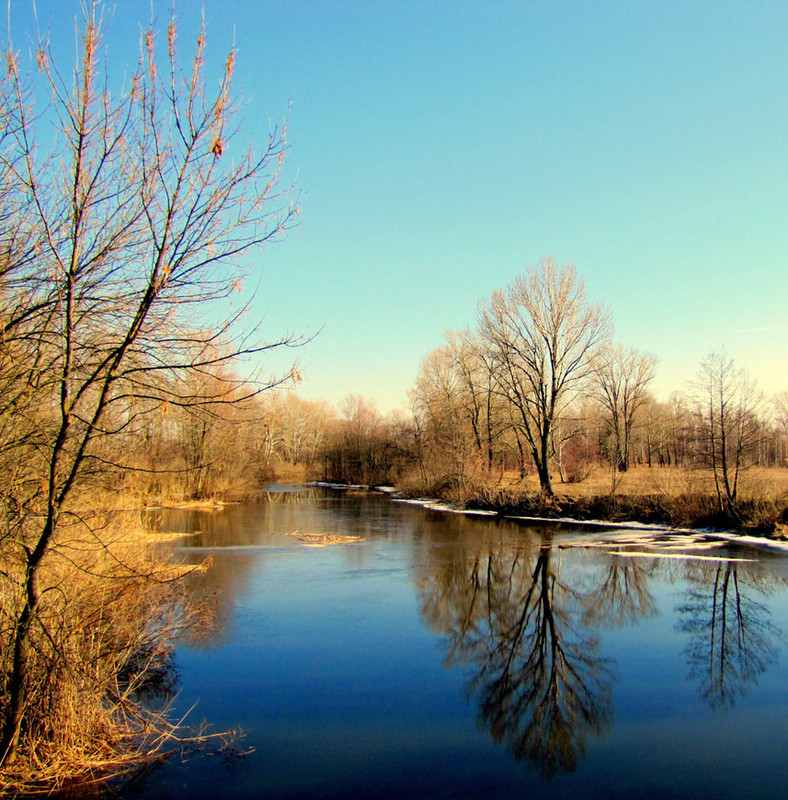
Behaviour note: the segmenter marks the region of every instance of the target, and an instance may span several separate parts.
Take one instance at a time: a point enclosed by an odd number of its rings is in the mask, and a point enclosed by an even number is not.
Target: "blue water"
[[[772,798],[786,796],[788,737],[788,676],[784,646],[788,606],[788,559],[739,548],[712,552],[723,559],[711,562],[615,557],[600,548],[563,547],[578,535],[555,528],[435,512],[374,496],[283,492],[267,502],[228,507],[219,512],[168,512],[158,522],[162,530],[200,531],[178,553],[191,564],[211,555],[212,569],[194,578],[194,592],[210,601],[215,624],[200,638],[188,637],[176,647],[179,682],[176,709],[195,724],[205,719],[215,730],[244,729],[238,752],[171,759],[128,792],[138,798],[557,798]],[[307,548],[292,532],[361,535],[363,543]]]

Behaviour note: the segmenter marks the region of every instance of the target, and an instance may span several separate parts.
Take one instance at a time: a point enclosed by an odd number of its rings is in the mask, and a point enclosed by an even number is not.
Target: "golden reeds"
[[[180,748],[205,741],[205,733],[189,734],[169,718],[174,686],[172,638],[198,622],[197,606],[191,603],[180,578],[195,567],[172,563],[167,556],[174,537],[144,533],[140,520],[127,514],[76,520],[65,527],[47,559],[41,578],[41,598],[35,622],[23,726],[15,760],[0,770],[0,793],[7,795],[57,792],[74,783],[92,784],[118,780]],[[8,675],[13,626],[22,598],[20,589],[22,560],[14,557],[15,543],[8,540],[0,543],[3,558],[0,585],[0,628],[2,673]],[[0,701],[6,704],[8,687],[2,685]]]

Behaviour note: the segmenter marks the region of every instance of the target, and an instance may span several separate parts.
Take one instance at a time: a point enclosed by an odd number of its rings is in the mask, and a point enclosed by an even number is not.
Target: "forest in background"
[[[539,481],[515,430],[503,415],[488,422],[487,408],[450,367],[454,354],[448,345],[432,353],[449,368],[437,382],[422,383],[411,393],[411,412],[380,413],[372,400],[351,394],[336,408],[329,403],[301,399],[292,390],[278,391],[234,409],[231,415],[173,413],[155,423],[132,443],[141,464],[157,464],[157,471],[129,472],[117,478],[116,492],[120,503],[128,504],[141,497],[154,504],[198,500],[251,498],[268,480],[319,480],[352,485],[394,485],[406,495],[444,498],[461,506],[505,496],[540,495]],[[705,494],[717,502],[708,436],[697,402],[688,391],[676,391],[665,402],[647,396],[633,420],[629,436],[628,466],[623,472],[618,464],[611,419],[604,405],[589,396],[569,407],[557,426],[551,460],[557,495]],[[773,511],[785,500],[788,444],[788,391],[763,400],[750,421],[740,460],[738,493],[748,500],[760,500]],[[431,357],[423,366],[431,372],[435,364]],[[492,437],[483,439],[479,430],[492,432]]]
[[[710,354],[699,364],[695,381],[659,402],[649,390],[658,363],[655,356],[612,341],[609,310],[586,303],[583,281],[571,265],[558,266],[547,258],[480,305],[478,327],[445,333],[445,343],[424,356],[416,382],[409,393],[410,409],[383,416],[371,400],[349,394],[337,409],[326,403],[302,400],[292,390],[271,392],[232,408],[232,417],[194,410],[155,419],[137,444],[145,472],[124,475],[125,487],[138,496],[173,501],[247,495],[267,479],[319,480],[352,485],[392,484],[404,494],[445,499],[457,505],[548,515],[573,513],[582,518],[631,519],[674,524],[756,529],[768,533],[784,530],[788,484],[788,391],[766,399],[748,374],[722,350]]]

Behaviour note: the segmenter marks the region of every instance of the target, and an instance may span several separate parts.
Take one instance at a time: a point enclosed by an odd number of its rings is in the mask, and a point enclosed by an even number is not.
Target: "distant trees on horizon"
[[[788,465],[788,390],[767,402],[747,374],[723,350],[705,357],[693,382],[659,402],[650,390],[658,362],[655,355],[612,341],[610,310],[586,302],[583,281],[572,265],[557,266],[549,257],[479,304],[476,326],[445,333],[444,342],[425,355],[409,397],[409,411],[383,415],[370,399],[348,394],[338,410],[328,403],[303,400],[290,390],[257,398],[255,410],[235,420],[214,420],[215,425],[239,425],[242,432],[229,438],[246,454],[229,460],[235,465],[254,464],[254,470],[241,469],[247,479],[299,465],[311,476],[348,484],[402,483],[452,491],[459,501],[480,484],[496,485],[506,475],[509,480],[535,475],[544,494],[551,495],[556,480],[563,484],[580,482],[601,465],[610,470],[613,489],[618,475],[637,465],[697,467],[709,471],[721,509],[731,512],[736,506],[741,476],[749,465],[780,466]],[[213,465],[205,463],[204,491],[233,484],[232,469],[217,467],[221,448],[213,447]]]
[[[275,475],[304,476],[351,484],[395,483],[450,492],[460,501],[481,484],[494,485],[535,475],[543,492],[549,495],[556,485],[581,482],[601,466],[610,471],[611,488],[632,465],[702,467],[713,477],[721,508],[735,507],[743,472],[749,465],[780,466],[788,465],[788,390],[767,402],[747,375],[723,352],[710,354],[699,366],[697,380],[659,402],[650,390],[657,364],[656,356],[612,341],[609,309],[587,303],[582,279],[573,267],[545,259],[510,285],[480,302],[475,326],[445,333],[444,342],[425,355],[409,395],[409,410],[384,415],[370,398],[349,394],[337,409],[327,402],[304,400],[291,388],[257,394],[247,391],[229,359],[201,369],[188,388],[181,380],[176,391],[195,402],[162,404],[158,414],[139,414],[132,434],[119,434],[104,458],[114,463],[120,451],[131,470],[109,470],[102,480],[107,490],[150,498],[184,500],[253,493]],[[202,403],[199,399],[222,395],[225,403]]]

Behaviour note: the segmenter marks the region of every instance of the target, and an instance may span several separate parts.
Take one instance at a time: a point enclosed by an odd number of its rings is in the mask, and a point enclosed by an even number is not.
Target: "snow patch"
[[[424,508],[436,511],[465,515],[486,516],[497,516],[497,512],[489,510],[475,509],[461,509],[450,504],[426,498],[419,498],[417,499],[396,497],[392,499],[396,502],[420,506]]]

